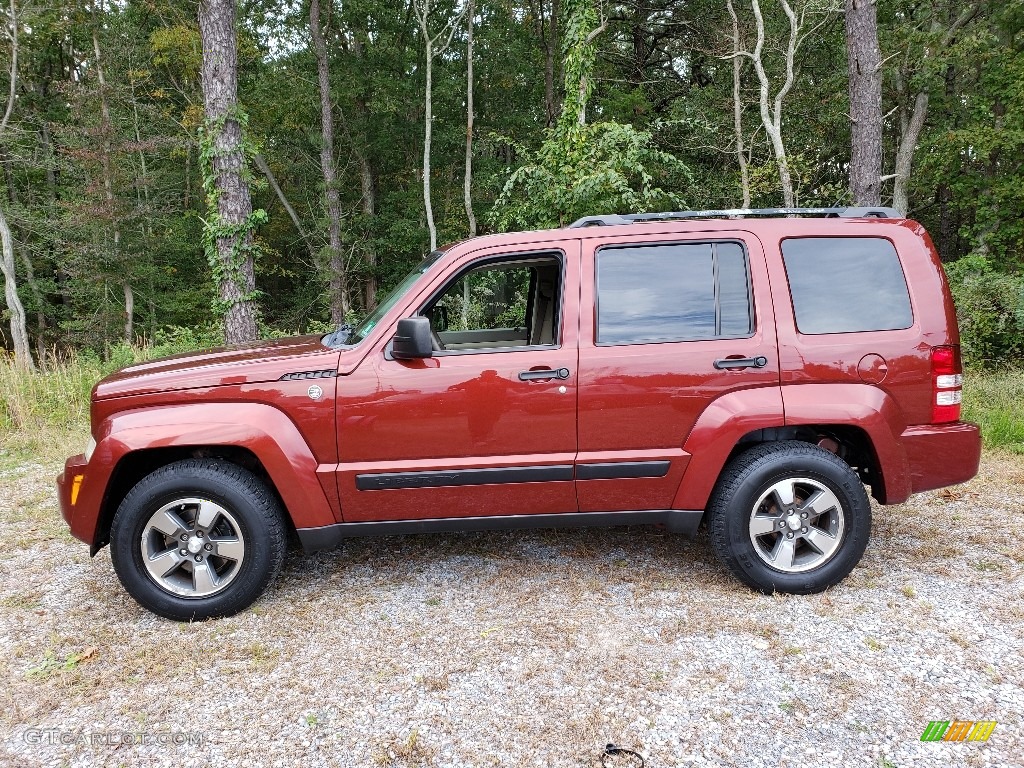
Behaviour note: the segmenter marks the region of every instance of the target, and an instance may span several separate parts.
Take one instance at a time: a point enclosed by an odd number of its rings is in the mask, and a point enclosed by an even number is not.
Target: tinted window
[[[906,282],[898,256],[892,243],[882,238],[801,238],[783,240],[782,250],[791,292],[798,330],[804,334],[818,334],[903,329],[914,324]]]
[[[607,248],[600,251],[597,258],[598,288],[598,343],[617,344],[632,342],[707,339],[750,335],[751,329],[748,274],[745,253],[737,243],[698,243]]]

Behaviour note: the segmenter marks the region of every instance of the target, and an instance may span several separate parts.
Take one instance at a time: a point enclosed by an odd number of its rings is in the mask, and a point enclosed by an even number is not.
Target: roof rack
[[[833,207],[831,208],[787,208],[733,209],[604,215],[583,217],[572,223],[570,228],[607,225],[622,225],[642,222],[675,220],[680,219],[698,219],[719,218],[730,219],[761,216],[773,217],[790,216],[813,216],[833,218],[904,218],[896,209],[884,207]]]

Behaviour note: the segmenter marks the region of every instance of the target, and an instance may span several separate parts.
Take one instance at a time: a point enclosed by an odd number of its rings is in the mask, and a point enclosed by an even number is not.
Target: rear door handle
[[[567,379],[570,374],[569,368],[563,368],[554,369],[537,369],[519,372],[518,376],[519,380],[523,381],[555,379]]]
[[[721,370],[724,369],[735,369],[753,367],[758,368],[762,368],[766,366],[768,362],[767,358],[763,356],[759,356],[754,358],[731,358],[719,359],[714,361],[714,368]]]

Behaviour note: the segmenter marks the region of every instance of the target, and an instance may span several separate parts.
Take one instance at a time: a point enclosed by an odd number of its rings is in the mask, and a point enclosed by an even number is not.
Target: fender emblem
[[[312,385],[308,388],[307,393],[310,398],[314,400],[318,400],[323,396],[323,391],[321,387],[317,385]]]

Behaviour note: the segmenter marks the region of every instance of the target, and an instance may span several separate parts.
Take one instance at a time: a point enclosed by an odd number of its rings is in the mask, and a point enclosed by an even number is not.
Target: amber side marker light
[[[75,475],[73,478],[70,496],[70,502],[72,506],[76,505],[77,500],[82,482],[83,483],[84,475]]]

